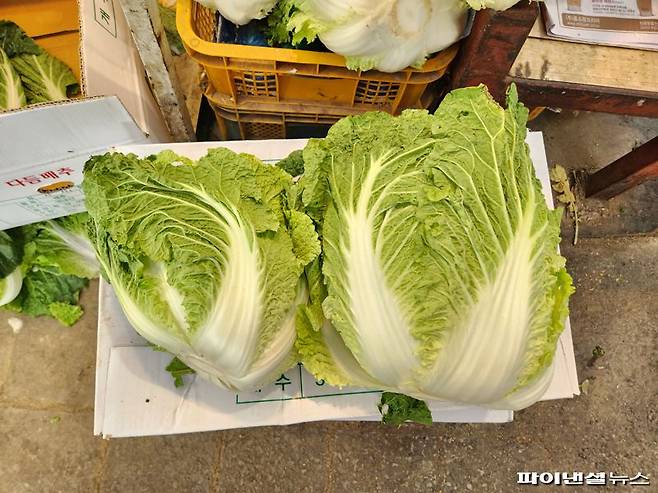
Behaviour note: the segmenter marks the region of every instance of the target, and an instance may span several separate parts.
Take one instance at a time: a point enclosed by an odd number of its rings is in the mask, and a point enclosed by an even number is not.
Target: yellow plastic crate
[[[394,73],[384,73],[376,71],[359,72],[346,69],[344,57],[333,53],[219,43],[214,42],[216,27],[216,14],[192,0],[178,0],[177,27],[189,55],[203,67],[213,88],[213,102],[225,109],[232,108],[237,111],[243,111],[247,108],[269,111],[301,112],[310,105],[316,108],[332,108],[345,114],[376,110],[397,114],[407,108],[422,107],[423,95],[429,84],[440,78],[456,55],[459,46],[454,45],[430,58],[419,70],[410,68]]]
[[[221,139],[230,141],[231,137],[228,127],[232,121],[236,126],[239,138],[243,140],[253,140],[282,139],[289,138],[288,131],[289,124],[313,125],[330,125],[347,115],[333,115],[314,113],[301,113],[278,111],[269,112],[263,111],[246,111],[226,109],[209,102],[215,114]]]

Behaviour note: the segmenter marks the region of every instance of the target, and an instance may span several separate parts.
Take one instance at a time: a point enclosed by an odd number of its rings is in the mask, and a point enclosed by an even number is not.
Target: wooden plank
[[[510,9],[498,12],[488,9],[477,12],[471,34],[463,41],[460,55],[452,71],[452,88],[476,85],[483,83],[487,85],[493,97],[500,101],[504,100],[505,90],[505,79],[514,61],[538,15],[538,8],[535,2],[520,2]]]
[[[131,30],[132,35],[141,58],[154,96],[159,106],[168,129],[174,140],[178,142],[193,141],[195,137],[194,131],[184,98],[177,79],[173,62],[166,35],[160,17],[156,0],[121,0],[121,5]]]
[[[520,100],[529,107],[542,106],[588,111],[595,111],[649,117],[658,117],[658,93],[654,92],[632,91],[615,88],[541,80],[528,79],[516,77],[509,77],[505,80],[507,84],[514,82],[517,86]]]
[[[546,80],[649,92],[658,92],[658,52],[625,48],[566,42],[553,39],[528,38],[511,68],[510,75],[527,79]]]
[[[585,191],[587,197],[593,197],[607,199],[611,198],[650,179],[658,179],[658,136],[653,139],[591,175],[586,182]]]

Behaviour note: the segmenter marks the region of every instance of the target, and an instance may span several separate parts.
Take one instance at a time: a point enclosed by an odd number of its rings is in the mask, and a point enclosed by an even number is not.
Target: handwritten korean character
[[[290,384],[291,380],[284,374],[282,374],[275,382],[274,384],[280,386],[282,391],[286,390],[285,389],[285,386]]]
[[[23,186],[23,188],[26,184],[23,180],[19,179],[15,179],[5,182],[6,185],[13,186]]]
[[[70,175],[75,172],[74,171],[73,169],[66,167],[62,167],[64,168],[60,168],[57,172],[60,176],[63,175]]]

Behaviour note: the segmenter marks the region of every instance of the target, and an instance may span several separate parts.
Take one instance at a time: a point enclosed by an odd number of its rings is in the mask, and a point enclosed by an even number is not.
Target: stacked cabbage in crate
[[[180,0],[178,6],[178,28],[188,53],[204,67],[210,83],[206,95],[216,112],[223,138],[255,138],[290,137],[286,124],[329,124],[344,116],[375,110],[396,114],[407,108],[425,108],[435,102],[437,90],[432,84],[440,79],[457,52],[456,42],[467,33],[471,9],[464,0],[400,1],[358,1],[274,0],[246,1],[224,0]],[[474,8],[482,8],[483,4],[472,2]],[[231,132],[236,126],[240,132]]]
[[[326,48],[335,53],[345,56],[347,67],[356,70],[378,70],[384,72],[396,72],[411,66],[421,66],[430,55],[446,48],[460,39],[464,32],[469,7],[474,9],[489,8],[503,10],[514,4],[516,0],[497,1],[479,0],[432,0],[428,1],[406,0],[339,0],[335,1],[309,0],[198,0],[205,7],[217,10],[221,16],[239,26],[246,25],[253,20],[262,19],[269,15],[266,25],[260,30],[262,38],[253,38],[256,44],[266,43],[272,46],[307,46],[318,38]]]

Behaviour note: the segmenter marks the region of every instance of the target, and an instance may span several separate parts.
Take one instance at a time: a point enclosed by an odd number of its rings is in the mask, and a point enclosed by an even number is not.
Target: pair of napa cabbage
[[[130,322],[149,341],[175,354],[182,362],[224,388],[247,391],[270,382],[299,359],[318,378],[335,385],[355,385],[392,391],[423,399],[438,399],[497,408],[521,409],[542,397],[550,380],[557,340],[563,328],[571,282],[558,251],[560,212],[548,208],[525,144],[527,112],[511,90],[505,111],[481,87],[456,90],[445,98],[435,115],[412,109],[396,117],[377,112],[346,118],[334,125],[325,139],[311,139],[303,151],[283,164],[298,168],[302,157],[305,172],[296,183],[290,175],[251,156],[219,148],[195,162],[168,152],[145,159],[115,153],[93,158],[85,167],[84,188],[91,220],[91,237],[106,277],[112,284]]]

